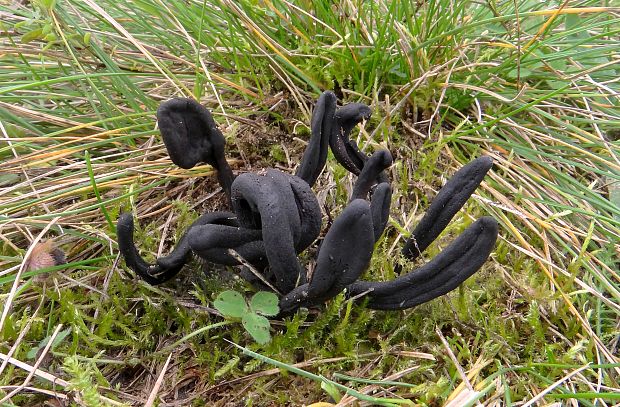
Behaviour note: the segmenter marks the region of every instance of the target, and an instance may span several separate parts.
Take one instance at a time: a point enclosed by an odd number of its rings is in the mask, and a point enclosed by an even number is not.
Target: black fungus
[[[261,289],[275,288],[281,296],[280,302],[281,316],[300,308],[318,305],[345,290],[350,297],[368,298],[367,305],[373,309],[390,310],[410,308],[448,293],[480,269],[489,256],[497,239],[498,225],[495,219],[485,216],[474,223],[428,263],[389,282],[360,281],[360,277],[370,264],[375,244],[384,231],[389,218],[392,190],[385,171],[392,163],[392,155],[383,149],[368,157],[350,138],[351,129],[371,115],[370,107],[356,102],[337,109],[335,94],[326,91],[319,98],[312,117],[310,141],[295,176],[273,169],[260,173],[244,173],[235,178],[224,156],[224,138],[207,109],[192,99],[176,99],[163,103],[158,110],[159,128],[172,161],[183,168],[191,168],[201,161],[212,165],[229,200],[232,212],[207,213],[193,223],[172,252],[152,265],[143,260],[133,242],[133,220],[130,214],[122,214],[118,221],[119,248],[127,265],[149,284],[160,284],[174,277],[194,253],[210,262],[227,265],[244,265],[240,275]],[[480,157],[456,172],[433,200],[427,212],[404,245],[403,255],[410,260],[417,258],[440,234],[477,188],[494,163],[490,157]],[[308,277],[297,256],[313,244],[321,233],[322,217],[318,201],[311,189],[326,164],[329,147],[341,165],[357,176],[349,203],[333,223],[322,241],[312,275]],[[261,280],[248,270],[248,265],[264,275]]]

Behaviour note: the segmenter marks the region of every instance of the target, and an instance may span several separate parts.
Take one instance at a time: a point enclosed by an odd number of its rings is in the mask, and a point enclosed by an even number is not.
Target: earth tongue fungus
[[[370,117],[370,107],[355,102],[337,109],[335,94],[325,91],[318,100],[311,120],[311,139],[294,176],[272,168],[260,173],[244,173],[235,177],[224,156],[225,140],[207,109],[192,99],[173,99],[162,104],[157,112],[160,131],[172,162],[183,168],[191,168],[202,161],[217,169],[218,179],[229,200],[231,210],[203,214],[193,223],[171,253],[150,265],[141,258],[133,242],[133,219],[127,212],[118,219],[118,237],[120,250],[128,267],[150,284],[161,284],[174,277],[194,253],[209,262],[232,266],[242,266],[241,275],[259,289],[271,289],[279,295],[281,315],[286,315],[301,307],[309,307],[320,304],[345,290],[350,297],[368,298],[367,307],[385,310],[406,309],[431,300],[456,288],[479,269],[491,253],[498,234],[498,224],[492,217],[483,217],[475,222],[434,258],[418,269],[407,272],[397,265],[398,278],[385,283],[358,280],[370,263],[375,243],[382,234],[388,221],[392,190],[385,171],[392,163],[392,155],[383,149],[367,157],[349,137],[350,132],[359,122]],[[437,238],[481,182],[493,163],[490,157],[480,157],[460,169],[437,194],[425,215],[404,244],[401,255],[413,261]],[[349,203],[333,223],[321,243],[313,273],[309,278],[297,256],[316,241],[321,231],[322,215],[318,201],[311,189],[325,165],[329,148],[342,166],[357,176]],[[257,276],[247,265],[263,274]]]

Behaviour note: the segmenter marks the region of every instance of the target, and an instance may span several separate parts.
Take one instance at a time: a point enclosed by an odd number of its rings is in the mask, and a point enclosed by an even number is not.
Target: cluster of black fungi
[[[310,141],[294,176],[271,168],[259,173],[245,173],[235,176],[225,158],[225,140],[208,110],[192,99],[173,99],[161,104],[157,112],[159,128],[171,160],[180,167],[188,169],[200,162],[208,163],[216,170],[219,182],[228,198],[232,211],[221,211],[203,214],[193,223],[169,255],[157,259],[155,264],[149,264],[140,256],[133,242],[133,219],[129,212],[120,216],[117,229],[120,250],[128,267],[150,284],[160,284],[174,277],[194,253],[206,261],[229,266],[241,266],[241,276],[260,289],[271,289],[279,295],[281,315],[287,315],[299,308],[316,306],[344,291],[352,298],[367,298],[366,305],[372,309],[387,310],[406,309],[431,300],[454,289],[481,268],[493,249],[498,233],[498,223],[491,217],[482,217],[471,225],[437,256],[418,269],[405,273],[396,265],[397,278],[387,282],[362,281],[358,279],[369,266],[375,244],[382,234],[388,221],[392,190],[385,171],[393,162],[390,152],[382,149],[367,157],[349,137],[352,128],[371,115],[370,107],[355,102],[338,108],[336,97],[332,92],[324,92],[319,99],[312,115]],[[401,255],[413,261],[437,238],[481,182],[493,163],[491,158],[483,156],[462,167],[437,194],[425,215],[404,244]],[[322,215],[318,201],[311,189],[326,163],[329,148],[338,162],[357,177],[349,203],[334,221],[321,242],[316,261],[309,277],[297,256],[315,242],[321,233]]]

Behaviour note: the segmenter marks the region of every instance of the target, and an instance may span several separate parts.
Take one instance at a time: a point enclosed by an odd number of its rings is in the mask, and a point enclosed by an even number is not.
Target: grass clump
[[[2,306],[0,333],[0,398],[5,405],[36,405],[53,398],[81,405],[138,405],[175,402],[186,405],[301,404],[340,398],[341,405],[366,403],[435,405],[452,401],[456,405],[503,405],[563,402],[572,405],[610,405],[618,401],[618,320],[620,313],[620,200],[620,165],[617,37],[620,30],[620,9],[601,2],[479,2],[436,0],[414,3],[385,0],[372,2],[260,1],[46,1],[26,3],[0,1],[0,279]],[[401,242],[450,173],[483,153],[497,162],[480,189],[424,258],[428,259],[476,218],[489,213],[501,223],[500,241],[487,265],[453,294],[404,312],[373,312],[338,297],[317,314],[300,312],[283,321],[271,321],[271,343],[257,345],[239,324],[224,320],[212,306],[218,294],[232,288],[251,298],[251,290],[231,277],[231,270],[214,270],[196,260],[175,281],[158,288],[134,279],[119,259],[113,222],[122,211],[132,211],[140,224],[136,236],[147,257],[165,253],[198,214],[223,206],[208,165],[184,171],[171,165],[153,122],[158,103],[174,96],[193,96],[210,108],[227,137],[229,158],[236,170],[252,170],[271,165],[292,169],[303,151],[314,98],[324,89],[334,89],[342,101],[361,101],[373,105],[373,116],[356,137],[365,152],[387,147],[396,158],[390,173],[395,188],[390,224],[375,253],[368,279],[390,279]],[[317,187],[328,218],[336,216],[346,202],[352,179],[330,159]],[[24,270],[24,259],[34,242],[51,237],[65,251],[68,264],[45,270]]]

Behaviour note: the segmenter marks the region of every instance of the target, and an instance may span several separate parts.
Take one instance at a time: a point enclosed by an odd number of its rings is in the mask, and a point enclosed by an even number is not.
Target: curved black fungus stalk
[[[304,180],[308,185],[313,186],[325,165],[327,158],[329,138],[333,131],[332,128],[336,125],[333,118],[336,107],[336,96],[331,92],[324,92],[319,99],[314,110],[311,121],[311,138],[302,158],[301,163],[296,172],[296,176]]]
[[[240,264],[238,256],[231,255],[230,249],[234,250],[238,255],[257,269],[262,270],[268,265],[269,258],[283,261],[286,266],[285,274],[291,274],[289,279],[304,281],[305,275],[296,275],[294,271],[300,268],[295,255],[309,246],[319,236],[321,225],[321,214],[318,202],[307,184],[298,177],[285,174],[275,170],[268,170],[265,175],[242,174],[232,184],[233,208],[236,212],[234,225],[210,224],[193,227],[188,233],[191,249],[202,258],[208,261],[231,266]],[[275,267],[264,271],[264,277],[270,277],[276,272],[282,277],[282,268]],[[288,244],[281,244],[289,241],[293,242],[294,253]],[[267,236],[267,244],[262,240]],[[266,226],[263,219],[268,222]]]
[[[322,223],[322,213],[317,199],[307,183],[297,176],[288,176],[298,213],[300,217],[300,234],[299,238],[295,243],[296,252],[300,253],[312,244],[320,234]]]
[[[249,229],[238,226],[234,226],[214,224],[208,224],[195,227],[188,232],[188,238],[192,251],[202,258],[208,261],[219,264],[233,266],[241,264],[236,257],[231,255],[229,250],[233,250],[251,264],[262,263],[265,257],[265,251],[262,239],[262,232],[258,229]]]
[[[336,219],[325,237],[318,255],[316,267],[309,283],[300,286],[291,291],[281,299],[279,306],[282,314],[287,314],[302,306],[306,307],[317,304],[334,297],[348,285],[354,282],[367,268],[370,263],[374,242],[374,235],[372,223],[372,216],[369,203],[361,198],[351,202]]]
[[[125,214],[121,214],[117,222],[117,234],[119,249],[125,260],[126,265],[146,281],[151,284],[158,284],[159,282],[157,278],[151,276],[151,269],[152,265],[144,261],[138,252],[133,242],[133,236],[134,226],[132,214],[126,213]],[[180,268],[176,272],[181,269]]]
[[[491,157],[483,156],[469,163],[454,174],[433,200],[425,215],[412,233],[411,237],[407,240],[402,251],[404,256],[412,260],[418,257],[440,234],[473,193],[493,164]]]
[[[366,199],[373,188],[370,207],[371,209],[375,242],[380,238],[388,222],[391,200],[391,187],[388,182],[383,182],[376,186],[377,181],[384,170],[392,165],[392,157],[389,151],[385,150],[379,150],[372,155],[365,163],[354,186],[351,197],[351,201],[357,199]]]
[[[334,116],[336,123],[331,134],[329,144],[334,156],[339,163],[349,171],[358,176],[368,158],[364,153],[360,151],[357,145],[350,140],[350,133],[355,126],[362,121],[371,117],[371,111],[369,107],[363,104],[357,103],[351,103],[337,110]]]
[[[372,155],[366,162],[359,175],[352,192],[351,201],[357,199],[366,199],[368,194],[373,186],[376,185],[379,174],[392,165],[392,157],[389,151],[385,150],[379,150]]]
[[[230,187],[234,178],[232,171],[225,158],[224,152],[225,146],[225,138],[219,130],[209,111],[193,99],[183,98],[176,98],[162,103],[157,111],[159,129],[171,160],[181,168],[188,169],[193,167],[200,162],[208,163],[216,169],[219,182],[228,196],[230,196]]]
[[[375,242],[377,242],[383,233],[387,224],[389,217],[391,202],[392,190],[389,183],[384,182],[375,187],[374,191],[372,193],[371,203],[370,203],[373,222],[374,238]]]
[[[320,209],[315,196],[311,193],[307,184],[295,181],[291,182],[291,176],[269,168],[264,176],[247,173],[241,175],[234,181],[231,191],[232,205],[241,226],[250,229],[261,229],[265,252],[271,270],[276,277],[276,287],[282,292],[289,292],[300,282],[305,282],[305,275],[302,271],[297,258],[297,248],[315,240],[321,229],[316,220],[308,221],[305,217],[316,218],[320,216]],[[306,235],[302,237],[302,230]]]
[[[162,257],[157,259],[155,264],[151,264],[145,261],[139,254],[135,246],[133,237],[134,227],[134,222],[131,213],[125,213],[120,216],[117,222],[117,233],[119,249],[125,260],[126,265],[146,281],[150,284],[155,285],[163,283],[171,279],[178,273],[191,257],[190,238],[193,229],[210,224],[236,224],[236,220],[234,214],[227,212],[215,212],[205,214],[198,218],[189,228],[187,232],[183,235],[174,249],[168,256]]]
[[[331,91],[326,91],[320,97],[314,110],[311,123],[311,138],[307,148],[302,158],[301,163],[297,170],[296,175],[305,181],[312,187],[326,164],[328,146],[332,151],[337,161],[351,172],[358,175],[363,167],[365,162],[369,158],[348,138],[352,130],[360,121],[370,118],[371,111],[368,106],[358,103],[351,103],[336,110],[336,96]],[[384,175],[381,181],[388,181]]]
[[[348,285],[354,282],[370,264],[374,245],[374,233],[369,202],[361,199],[356,199],[350,203],[336,219],[326,235],[318,255],[316,267],[309,283],[309,295],[322,301],[334,297]]]
[[[417,270],[409,273],[389,282],[356,282],[348,288],[351,296],[359,295],[367,292],[370,299],[367,306],[374,309],[385,310],[394,310],[410,308],[428,301],[452,291],[473,274],[484,264],[493,249],[498,233],[498,225],[495,219],[488,217],[483,217],[473,224],[450,245],[428,263]]]

